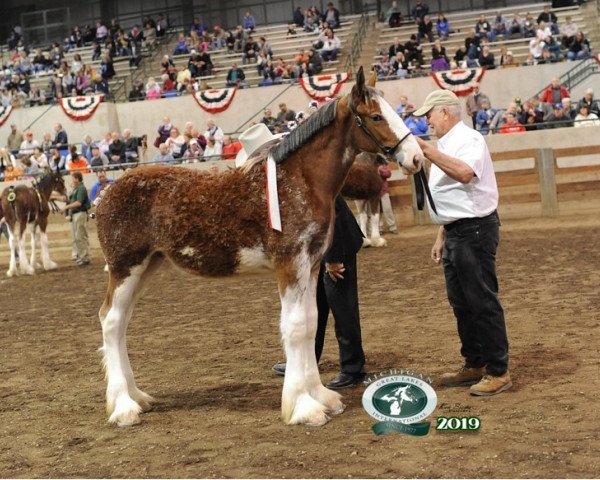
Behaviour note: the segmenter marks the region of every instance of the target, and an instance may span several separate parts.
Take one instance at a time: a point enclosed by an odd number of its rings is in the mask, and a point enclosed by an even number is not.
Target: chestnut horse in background
[[[52,191],[56,191],[63,195],[67,195],[63,178],[59,171],[48,171],[32,188],[24,185],[15,186],[11,185],[3,190],[0,200],[3,214],[8,228],[11,254],[9,268],[6,275],[10,277],[17,275],[15,235],[18,244],[20,269],[20,273],[32,275],[35,273],[36,261],[36,231],[38,226],[40,230],[41,258],[44,270],[49,270],[57,268],[57,264],[50,259],[46,230],[48,222],[48,216],[50,212],[49,201]],[[25,229],[29,226],[31,238],[31,255],[28,262],[25,249]],[[19,221],[19,228],[16,232],[15,227]]]
[[[242,167],[217,174],[198,172],[170,166],[141,167],[128,172],[113,183],[96,211],[98,235],[109,269],[108,290],[99,312],[103,335],[103,351],[107,382],[106,396],[109,421],[124,426],[139,423],[139,413],[151,406],[152,398],[137,387],[126,348],[126,329],[144,285],[165,259],[192,273],[205,276],[224,276],[239,273],[275,268],[281,302],[280,328],[287,361],[282,397],[282,419],[287,424],[322,425],[345,408],[338,393],[325,388],[320,379],[314,349],[314,342],[317,325],[316,287],[320,261],[331,241],[335,211],[334,202],[359,151],[375,152],[384,151],[389,158],[403,159],[403,165],[411,174],[421,169],[422,153],[415,139],[393,109],[374,88],[375,76],[367,85],[361,68],[351,92],[326,104],[285,138],[272,141],[259,148]],[[275,161],[282,229],[281,233],[270,228],[267,211],[265,161]]]
[[[383,247],[388,243],[380,234],[379,224],[381,209],[380,205],[382,188],[384,181],[379,173],[379,166],[386,163],[386,159],[379,154],[360,153],[349,172],[341,192],[344,197],[355,200],[355,204],[358,212],[358,222],[364,236],[363,247]]]

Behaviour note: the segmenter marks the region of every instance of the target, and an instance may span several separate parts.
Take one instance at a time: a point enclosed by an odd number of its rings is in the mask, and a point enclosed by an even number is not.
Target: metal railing
[[[559,78],[560,82],[566,86],[570,90],[583,82],[591,75],[599,73],[599,67],[595,60],[590,59],[580,61],[572,68],[566,72]],[[546,88],[545,88],[537,92],[536,96],[541,95]]]
[[[356,65],[362,51],[363,44],[368,28],[368,13],[363,13],[359,19],[358,30],[354,37],[350,51],[345,63],[345,71],[350,72],[354,72]]]

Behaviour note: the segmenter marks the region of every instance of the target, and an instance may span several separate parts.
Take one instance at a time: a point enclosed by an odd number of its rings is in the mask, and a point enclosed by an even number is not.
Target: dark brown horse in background
[[[63,178],[58,171],[47,172],[33,187],[22,185],[15,186],[11,185],[3,190],[0,200],[3,215],[8,228],[11,254],[9,268],[6,275],[11,277],[17,274],[16,257],[16,248],[18,243],[20,269],[20,273],[32,275],[35,273],[36,259],[36,231],[39,226],[40,232],[41,256],[44,270],[49,270],[57,268],[57,264],[50,259],[46,231],[50,210],[49,201],[52,191],[56,191],[66,196],[66,190]],[[31,255],[28,261],[25,248],[25,230],[29,226],[31,238]],[[19,225],[18,231],[15,229],[18,221]]]
[[[387,162],[385,158],[379,154],[373,154],[364,152],[358,155],[349,172],[341,192],[344,197],[354,200],[358,213],[358,222],[364,236],[363,247],[384,247],[387,243],[384,238],[380,236],[379,222],[381,210],[380,204],[382,187],[384,181],[379,172],[379,166]]]
[[[403,159],[403,166],[412,174],[421,167],[422,153],[415,139],[396,113],[374,88],[375,76],[367,86],[361,68],[350,93],[325,105],[284,139],[270,142],[253,154],[243,167],[218,174],[208,174],[175,167],[141,167],[130,171],[114,182],[96,211],[98,235],[109,269],[108,290],[99,314],[102,325],[104,363],[107,381],[106,397],[109,421],[123,426],[138,423],[140,412],[150,407],[152,398],[137,387],[127,353],[126,329],[144,285],[165,259],[192,273],[207,276],[222,276],[268,268],[275,268],[281,302],[280,328],[287,361],[282,397],[282,418],[286,424],[323,425],[332,416],[345,410],[339,394],[324,387],[319,377],[314,348],[314,341],[317,325],[316,287],[320,261],[331,241],[334,216],[334,202],[358,153],[383,151],[394,160]],[[266,184],[265,167],[268,158],[275,163],[282,227],[281,232],[269,228],[265,191]]]

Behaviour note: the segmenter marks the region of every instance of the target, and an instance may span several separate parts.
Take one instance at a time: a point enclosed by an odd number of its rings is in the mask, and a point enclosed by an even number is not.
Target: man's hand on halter
[[[337,282],[338,279],[342,280],[344,279],[343,274],[345,272],[345,268],[343,263],[325,263],[326,272],[329,276],[333,282]]]

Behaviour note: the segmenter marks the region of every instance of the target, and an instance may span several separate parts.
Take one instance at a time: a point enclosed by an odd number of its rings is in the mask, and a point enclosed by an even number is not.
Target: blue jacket
[[[412,115],[407,116],[404,120],[405,125],[411,130],[412,134],[417,136],[421,136],[426,134],[428,130],[428,126],[426,122],[424,116],[417,119]]]

